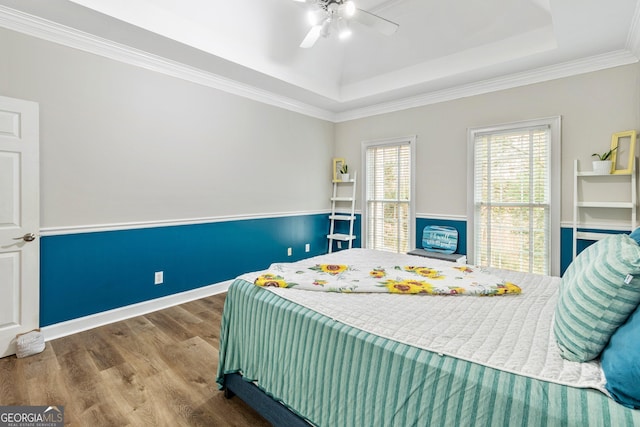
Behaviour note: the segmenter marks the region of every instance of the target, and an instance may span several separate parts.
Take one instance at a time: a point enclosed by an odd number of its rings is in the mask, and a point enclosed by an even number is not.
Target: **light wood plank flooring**
[[[215,383],[218,355],[220,323],[225,294],[220,294],[76,334],[48,342],[43,353],[21,359],[12,356],[0,359],[0,405],[64,405],[66,425],[82,426],[269,426],[267,422],[238,398],[226,399]]]

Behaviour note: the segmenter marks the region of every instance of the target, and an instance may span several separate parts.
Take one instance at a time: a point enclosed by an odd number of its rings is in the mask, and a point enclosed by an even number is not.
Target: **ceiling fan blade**
[[[391,35],[395,33],[399,27],[398,24],[374,14],[368,12],[358,8],[352,19],[364,25],[372,28],[376,30],[385,35]]]
[[[313,25],[305,37],[300,45],[301,48],[309,48],[313,46],[321,35],[322,25]]]

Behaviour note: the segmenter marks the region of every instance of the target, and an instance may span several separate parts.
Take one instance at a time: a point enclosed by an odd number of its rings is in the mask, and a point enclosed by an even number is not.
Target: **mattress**
[[[242,276],[230,288],[223,318],[218,380],[222,387],[224,373],[240,372],[271,396],[316,425],[424,425],[428,422],[444,425],[461,425],[473,420],[475,425],[505,425],[516,422],[521,425],[640,425],[640,413],[617,404],[603,393],[603,376],[597,362],[583,364],[560,359],[551,332],[551,321],[559,283],[558,278],[494,270],[495,274],[521,286],[523,294],[494,297],[479,297],[375,294],[369,295],[315,292],[290,289],[262,289],[250,283],[256,273]],[[354,249],[301,261],[301,268],[321,262],[359,263],[366,262],[428,263],[435,268],[440,261],[359,249]]]

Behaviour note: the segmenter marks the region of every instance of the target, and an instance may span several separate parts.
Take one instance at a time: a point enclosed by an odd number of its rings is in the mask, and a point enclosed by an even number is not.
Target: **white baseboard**
[[[130,305],[123,307],[47,326],[41,328],[46,341],[52,340],[108,324],[167,308],[198,299],[225,292],[227,291],[232,280],[227,281],[202,287],[192,290]]]

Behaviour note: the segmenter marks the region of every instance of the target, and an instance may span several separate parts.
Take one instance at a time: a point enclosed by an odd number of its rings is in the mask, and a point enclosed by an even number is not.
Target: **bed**
[[[342,288],[340,292],[321,292],[292,288],[255,286],[254,282],[258,277],[283,271],[280,264],[266,270],[240,276],[229,288],[222,319],[217,383],[228,396],[236,394],[276,425],[359,426],[463,425],[582,426],[640,426],[640,411],[623,406],[610,397],[599,360],[575,362],[561,358],[554,332],[554,317],[559,296],[560,278],[492,269],[485,272],[521,289],[521,293],[491,296],[451,295],[401,295],[397,293],[361,293]],[[419,265],[441,272],[455,264],[443,261],[362,249],[351,249],[296,262],[287,268],[300,272],[322,265],[363,266],[378,285],[396,274],[395,270],[382,277],[373,271]]]

